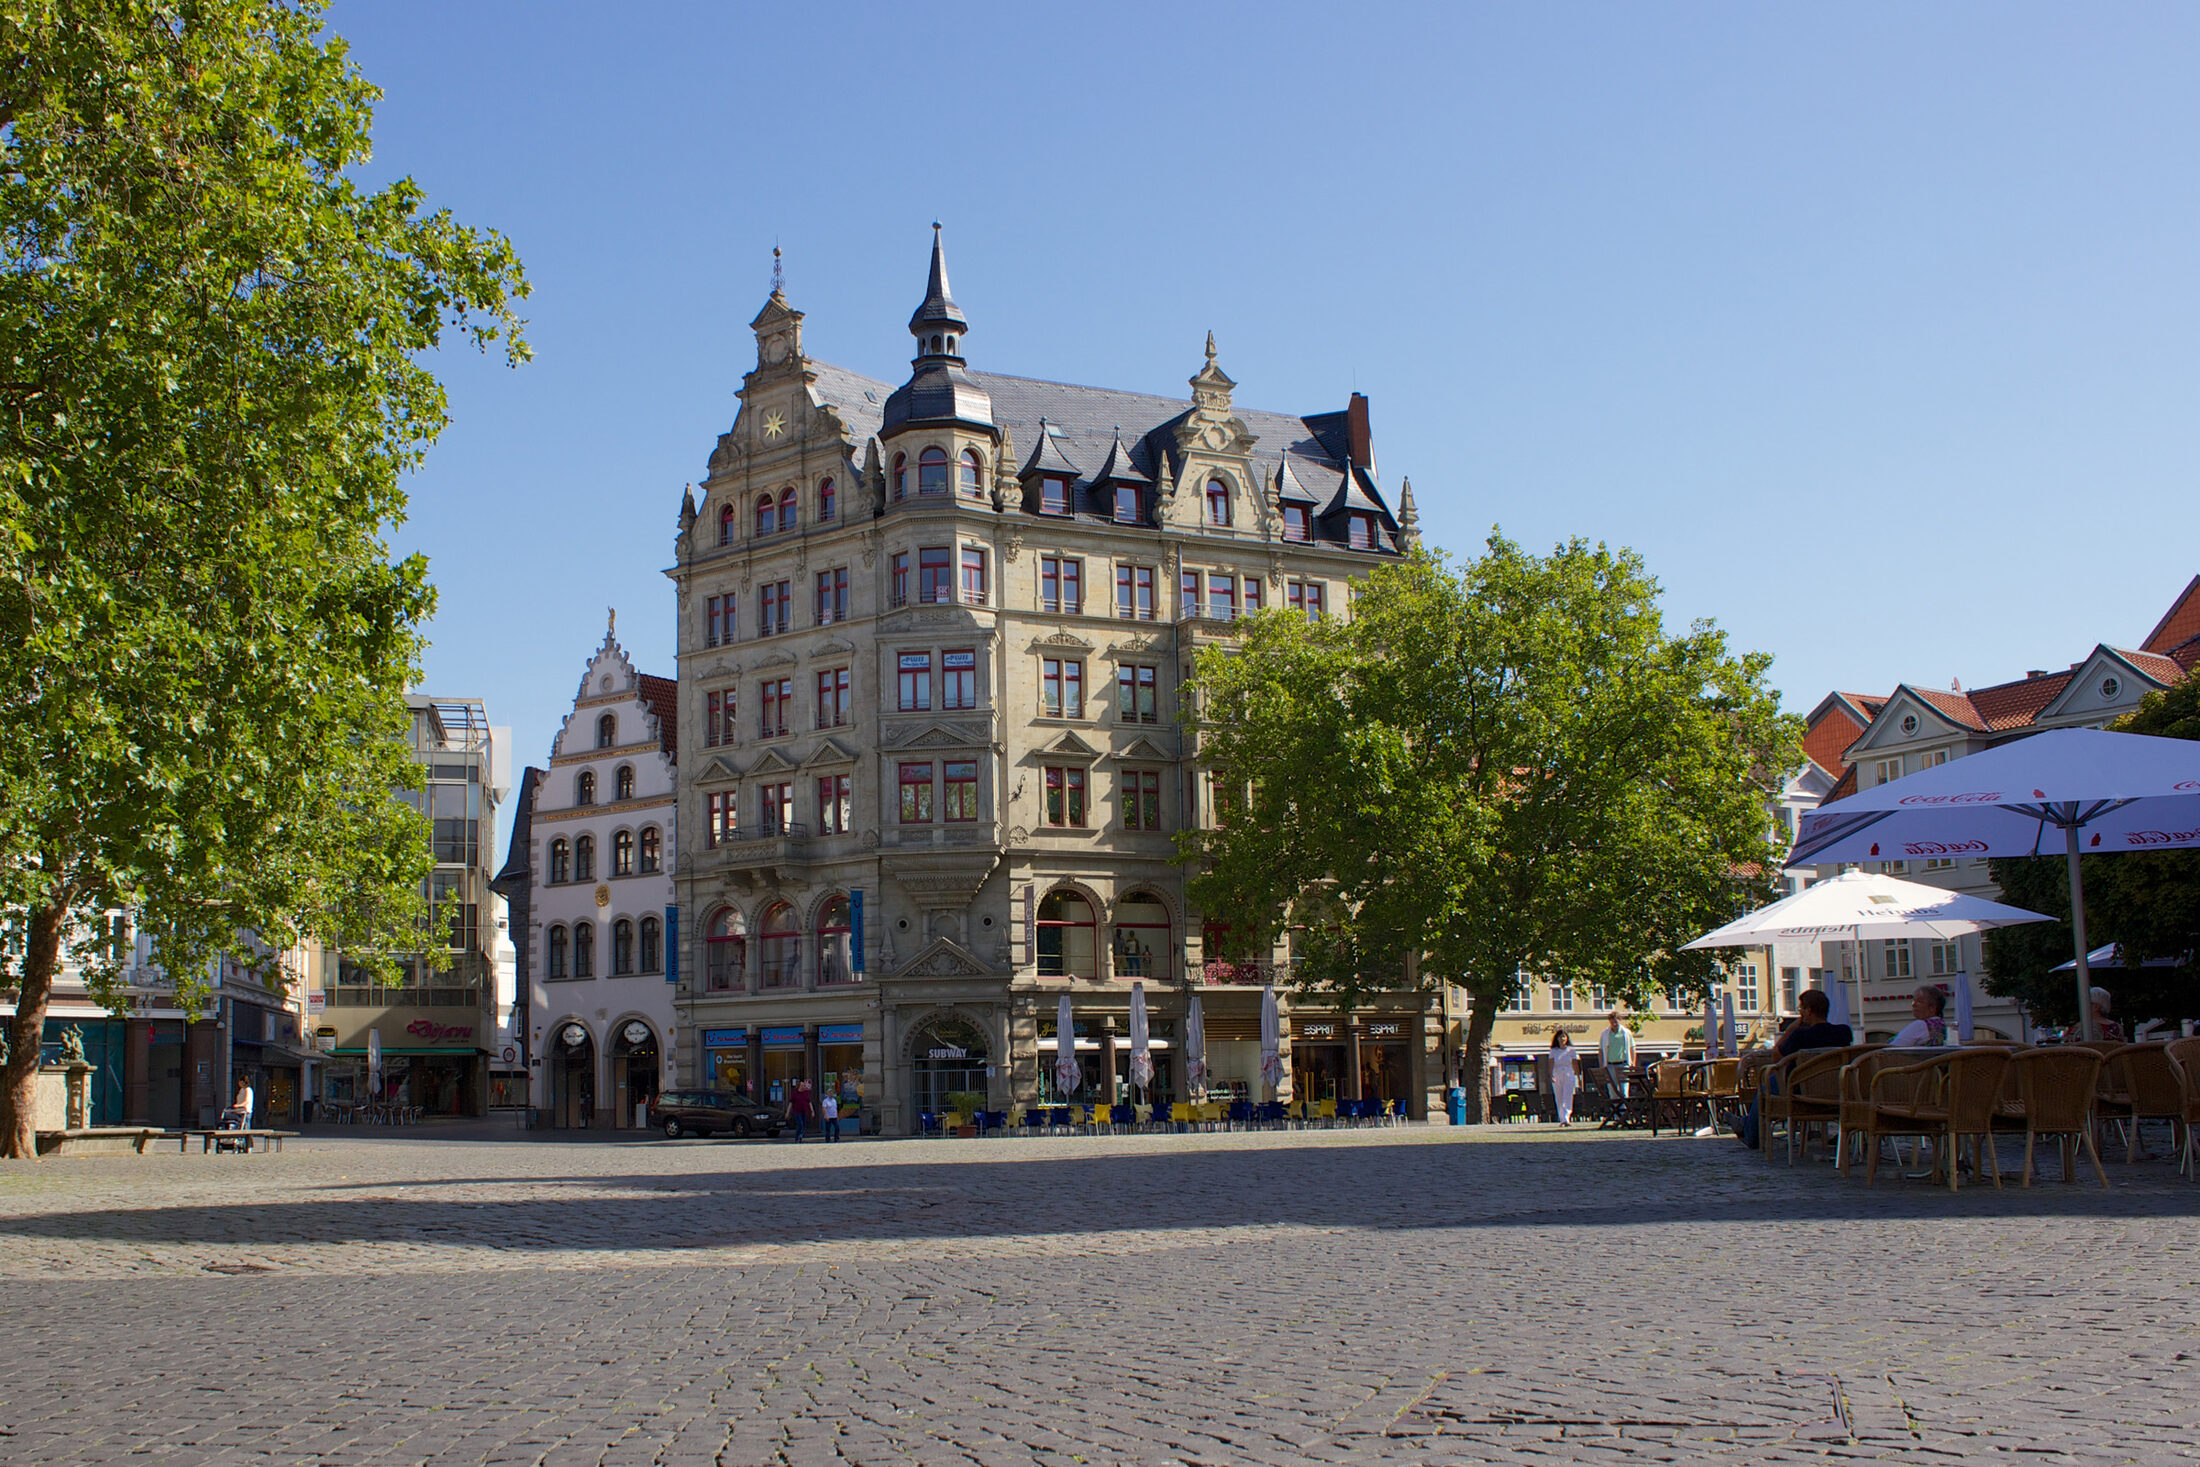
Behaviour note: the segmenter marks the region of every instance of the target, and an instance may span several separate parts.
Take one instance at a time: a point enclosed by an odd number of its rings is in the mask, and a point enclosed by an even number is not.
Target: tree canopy
[[[2095,968],[2095,982],[2112,990],[2117,1014],[2172,1020],[2200,1017],[2200,992],[2193,986],[2190,961],[2200,942],[2200,851],[2082,855],[2081,862],[2089,943],[2120,945],[2126,967]],[[2055,917],[2057,921],[1996,930],[1986,937],[1987,990],[2019,1000],[2042,1021],[2067,1024],[2077,1020],[2075,991],[2069,975],[2051,971],[2074,956],[2066,856],[1994,859],[1988,869],[2007,902]],[[2200,740],[2200,677],[2191,677],[2147,695],[2138,708],[2108,726],[2116,731]],[[2170,959],[2182,966],[2144,967],[2149,959]]]
[[[1348,1007],[1375,992],[1449,979],[1470,991],[1469,1065],[1483,1065],[1492,1021],[1523,973],[1614,993],[1641,1007],[1662,987],[1706,988],[1715,959],[1680,945],[1775,893],[1771,792],[1799,755],[1799,726],[1764,683],[1769,657],[1729,652],[1724,634],[1706,622],[1669,633],[1640,557],[1575,540],[1539,557],[1494,534],[1482,556],[1458,565],[1430,553],[1379,567],[1355,590],[1349,620],[1271,611],[1245,621],[1238,647],[1204,649],[1195,666],[1192,724],[1214,788],[1215,827],[1185,833],[1193,899],[1209,921],[1227,925],[1233,958],[1262,958],[1286,927],[1297,927],[1289,984],[1303,1000]]]
[[[187,1006],[204,998],[199,975],[216,953],[256,967],[305,931],[367,957],[417,936],[429,856],[424,822],[390,794],[417,778],[398,735],[433,596],[421,557],[392,562],[384,538],[406,507],[401,481],[445,424],[445,395],[421,359],[451,332],[522,358],[514,307],[526,287],[508,242],[429,211],[411,179],[364,189],[352,174],[369,156],[373,89],[322,28],[318,0],[0,0],[0,746],[0,913],[27,932],[9,1062],[0,1076],[0,1154],[29,1152],[28,1100],[43,1013],[64,944],[82,940],[96,979],[112,981],[88,941],[101,910],[130,906]]]

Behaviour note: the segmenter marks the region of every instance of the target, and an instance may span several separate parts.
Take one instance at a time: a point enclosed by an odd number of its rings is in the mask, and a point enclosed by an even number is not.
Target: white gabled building
[[[531,1102],[543,1127],[635,1128],[650,1097],[674,1084],[676,937],[671,929],[672,865],[676,848],[676,683],[637,672],[611,630],[606,630],[550,754],[548,770],[534,782],[528,857],[530,871],[526,953]]]

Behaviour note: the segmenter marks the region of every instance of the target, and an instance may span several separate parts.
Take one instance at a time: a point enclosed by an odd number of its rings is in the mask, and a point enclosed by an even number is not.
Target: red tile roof
[[[1835,801],[1857,793],[1859,786],[1859,774],[1857,766],[1851,765],[1844,770],[1839,779],[1821,800],[1820,808]]]
[[[1982,731],[1989,726],[1973,703],[1972,698],[1961,693],[1908,687],[1908,691],[1960,725]]]
[[[2168,653],[2174,648],[2200,635],[2200,575],[2196,575],[2141,644],[2143,650],[2154,653]]]
[[[661,746],[668,757],[677,763],[677,680],[641,674],[640,679],[642,699],[656,717]]]
[[[2072,673],[2067,670],[1975,690],[1968,697],[1986,729],[1997,731],[2031,724],[2037,716],[2069,683]]]
[[[1837,776],[1849,767],[1844,757],[1846,749],[1855,742],[1886,702],[1884,697],[1836,692],[1827,695],[1813,712],[1803,740],[1804,753],[1819,767]]]
[[[2200,636],[2196,636],[2170,649],[2169,655],[2185,672],[2190,673],[2200,661]]]
[[[2167,684],[2181,681],[2186,670],[2171,656],[2150,652],[2114,649],[2137,669],[2160,682]]]

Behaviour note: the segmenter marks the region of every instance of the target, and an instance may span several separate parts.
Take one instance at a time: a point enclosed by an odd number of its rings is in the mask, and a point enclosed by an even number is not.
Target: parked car
[[[663,1131],[668,1140],[690,1135],[730,1134],[742,1138],[759,1133],[777,1136],[785,1125],[783,1108],[754,1100],[745,1094],[718,1090],[680,1090],[661,1093],[651,1101],[648,1114],[650,1125]]]

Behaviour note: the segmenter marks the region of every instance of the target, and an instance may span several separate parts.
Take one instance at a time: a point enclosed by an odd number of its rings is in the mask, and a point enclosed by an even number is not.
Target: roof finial
[[[1215,365],[1217,356],[1217,350],[1214,333],[1211,329],[1206,335],[1205,352],[1206,364],[1211,367]]]
[[[782,252],[779,246],[775,244],[772,254],[773,260],[771,283],[771,293],[776,296],[783,294],[783,279]]]
[[[616,607],[609,607],[607,611],[607,638],[615,637],[616,615]]]

